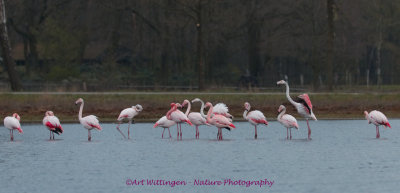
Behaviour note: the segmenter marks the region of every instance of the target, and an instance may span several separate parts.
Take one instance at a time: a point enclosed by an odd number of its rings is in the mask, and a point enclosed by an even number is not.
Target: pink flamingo
[[[177,124],[174,121],[168,120],[166,116],[164,116],[158,120],[154,125],[153,128],[160,127],[162,127],[164,129],[162,135],[162,139],[166,128],[168,129],[170,138],[172,137],[170,131],[170,129],[169,128],[175,124]]]
[[[214,114],[214,115],[212,118],[211,115],[213,112],[213,106],[210,102],[206,102],[206,107],[209,107],[209,110],[207,114],[207,122],[212,125],[216,126],[218,129],[217,139],[220,140],[222,140],[223,139],[222,134],[222,128],[224,128],[230,130],[236,128],[229,120],[228,118],[222,115],[218,114]]]
[[[311,130],[309,124],[309,119],[317,120],[312,110],[312,104],[308,95],[309,94],[303,94],[298,96],[298,102],[296,102],[290,97],[289,92],[289,87],[288,83],[283,80],[281,80],[277,82],[277,86],[278,85],[284,84],[286,87],[286,96],[289,101],[297,110],[299,114],[305,118],[307,123],[308,129],[308,138],[310,141],[311,137]]]
[[[202,117],[201,113],[195,112],[193,112],[189,113],[191,108],[191,104],[189,100],[184,100],[184,103],[183,101],[182,106],[188,105],[188,107],[185,113],[185,114],[192,123],[193,124],[194,124],[196,128],[196,132],[195,136],[197,140],[199,137],[199,131],[198,127],[201,125],[206,125],[207,123],[206,119],[203,117]],[[196,102],[197,100],[192,100]],[[198,100],[199,100],[202,102],[199,98]]]
[[[376,138],[380,138],[379,127],[381,125],[382,125],[386,128],[387,127],[391,128],[391,126],[388,121],[387,117],[381,112],[376,110],[374,110],[369,113],[366,111],[364,111],[365,117],[368,121],[369,124],[373,123],[376,127]]]
[[[283,105],[280,105],[278,111],[280,113],[277,118],[277,119],[283,126],[287,128],[287,139],[291,139],[292,139],[291,131],[291,127],[292,128],[300,129],[299,128],[297,121],[292,115],[286,114],[285,115],[286,109],[287,108]],[[290,129],[290,138],[289,137],[288,129],[289,131]]]
[[[89,116],[82,117],[82,112],[84,104],[84,100],[81,98],[79,98],[75,103],[77,106],[80,102],[81,106],[80,104],[79,117],[78,115],[80,123],[82,124],[84,128],[88,130],[88,141],[91,141],[91,130],[95,128],[96,129],[100,131],[102,129],[96,116],[92,115],[87,115]]]
[[[22,134],[23,132],[22,128],[21,130],[20,120],[20,116],[16,113],[15,113],[11,116],[9,116],[5,117],[4,122],[5,129],[6,128],[10,130],[10,140],[13,141],[14,139],[13,134],[13,130],[18,130],[18,132]]]
[[[128,139],[130,139],[130,126],[132,122],[132,119],[137,115],[143,110],[142,106],[139,104],[136,105],[131,107],[132,108],[127,108],[121,111],[120,115],[119,115],[117,120],[118,122],[118,124],[116,128],[123,136],[125,138],[126,138],[125,136],[119,128],[120,125],[124,120],[128,120]]]
[[[249,122],[253,125],[254,125],[255,129],[255,137],[253,138],[257,139],[257,125],[259,124],[263,124],[268,125],[268,123],[265,116],[264,115],[261,111],[256,110],[249,112],[251,107],[249,103],[247,102],[244,103],[245,110],[243,114],[243,118]]]
[[[177,139],[182,139],[182,135],[181,124],[182,122],[186,122],[188,124],[192,126],[193,125],[185,114],[179,110],[177,110],[177,107],[183,107],[178,103],[171,103],[171,109],[168,111],[166,116],[168,120],[171,120],[177,123]]]
[[[53,139],[54,141],[54,133],[55,133],[59,135],[61,134],[59,133],[63,133],[63,129],[58,118],[56,117],[52,111],[48,111],[45,113],[45,117],[43,119],[43,125],[47,127],[50,132],[50,140]]]

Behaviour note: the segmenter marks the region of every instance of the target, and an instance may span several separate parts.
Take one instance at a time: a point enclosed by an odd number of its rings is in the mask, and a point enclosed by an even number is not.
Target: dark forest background
[[[277,80],[286,79],[293,85],[313,88],[317,90],[334,89],[339,86],[368,85],[400,85],[400,0],[398,0],[245,0],[52,0],[5,0],[5,4],[8,32],[17,73],[23,90],[42,90],[44,85],[68,85],[67,90],[82,90],[157,89],[173,88],[206,90],[213,88],[266,88],[274,86]],[[0,82],[7,86],[10,79],[5,65],[0,65]]]

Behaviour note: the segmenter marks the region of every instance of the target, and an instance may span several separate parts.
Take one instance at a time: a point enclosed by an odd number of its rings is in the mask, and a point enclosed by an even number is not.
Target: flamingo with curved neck
[[[189,100],[184,100],[183,105],[184,105],[188,104],[188,108],[186,112],[186,114],[191,122],[195,125],[196,130],[195,137],[197,139],[199,139],[199,126],[204,125],[208,125],[206,120],[205,117],[203,117],[201,113],[202,113],[204,108],[204,104],[201,100],[196,98],[197,99],[192,100],[192,102],[202,102],[202,108],[200,109],[200,113],[198,112],[193,112],[189,113],[190,108],[191,110],[191,105]]]
[[[225,116],[218,114],[214,114],[212,118],[211,119],[211,115],[213,112],[213,106],[210,102],[206,102],[206,107],[210,107],[209,108],[207,115],[207,122],[217,127],[218,129],[217,139],[220,140],[222,140],[223,139],[222,134],[222,128],[224,128],[230,130],[236,128]]]
[[[102,128],[100,125],[98,120],[96,116],[92,115],[87,115],[89,116],[82,117],[82,113],[84,104],[84,100],[81,98],[79,98],[75,103],[77,106],[80,102],[80,108],[78,116],[80,122],[83,126],[84,128],[88,130],[88,141],[91,141],[91,130],[93,129],[102,130]]]
[[[249,103],[247,102],[244,103],[245,110],[243,114],[243,118],[253,125],[254,125],[255,129],[255,137],[253,138],[257,139],[257,125],[259,124],[263,124],[268,125],[268,123],[265,116],[264,115],[261,111],[256,110],[249,112],[251,107]]]
[[[167,116],[166,114],[167,119],[171,120],[177,123],[177,139],[182,139],[182,135],[181,124],[183,122],[185,122],[190,125],[193,125],[186,115],[176,108],[181,107],[183,106],[178,103],[171,103],[171,109],[167,112]]]
[[[204,103],[201,99],[197,98],[196,98],[192,100],[192,103],[196,102],[200,102],[201,104],[200,113],[203,118],[206,118],[208,116],[204,114]]]
[[[277,82],[277,85],[282,85],[282,84],[286,86],[286,96],[289,101],[296,109],[299,114],[305,118],[307,123],[308,129],[308,138],[310,141],[311,137],[311,129],[309,123],[309,119],[317,120],[317,119],[312,110],[312,105],[308,95],[306,94],[299,95],[298,97],[301,102],[296,102],[290,97],[289,92],[289,86],[287,82],[283,80],[281,80]]]
[[[277,118],[278,122],[280,122],[283,126],[287,128],[287,135],[287,139],[292,139],[291,130],[291,128],[295,128],[298,129],[299,127],[297,123],[297,120],[292,116],[288,114],[284,114],[286,113],[286,107],[282,105],[279,106],[278,112],[280,113]],[[288,130],[290,130],[290,138],[289,136],[289,132]]]

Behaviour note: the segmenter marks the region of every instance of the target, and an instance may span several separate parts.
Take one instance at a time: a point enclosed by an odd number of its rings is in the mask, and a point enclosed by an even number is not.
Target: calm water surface
[[[171,128],[173,139],[161,139],[162,128],[152,128],[152,124],[134,124],[131,130],[132,140],[124,140],[115,128],[115,124],[103,124],[103,132],[92,131],[92,142],[87,142],[87,131],[77,124],[64,124],[64,134],[57,136],[55,141],[48,141],[49,133],[42,125],[23,125],[24,135],[15,134],[15,142],[9,142],[9,132],[4,127],[0,127],[0,192],[164,192],[305,192],[309,193],[332,192],[399,192],[400,172],[400,120],[391,120],[392,129],[381,130],[381,139],[375,139],[375,127],[364,120],[352,120],[350,121],[323,121],[311,122],[312,132],[312,141],[305,140],[307,136],[306,124],[303,120],[299,122],[301,129],[292,131],[294,140],[285,140],[286,130],[278,122],[271,122],[268,127],[260,126],[258,132],[259,140],[254,140],[254,128],[247,123],[235,123],[238,129],[231,132],[224,130],[224,141],[215,141],[217,130],[213,127],[200,126],[200,140],[194,139],[194,128],[183,126],[183,141],[176,141],[176,127]],[[193,184],[196,179],[222,180],[226,179],[239,180],[258,180],[267,179],[275,182],[271,187],[246,186],[197,186]],[[189,184],[183,186],[126,186],[126,179],[147,179],[184,180]],[[126,134],[126,124],[121,128]]]

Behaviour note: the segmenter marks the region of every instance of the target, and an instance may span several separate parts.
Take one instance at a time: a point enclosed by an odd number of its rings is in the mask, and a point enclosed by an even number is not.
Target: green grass
[[[236,120],[242,120],[243,105],[246,101],[251,103],[252,109],[256,109],[262,111],[266,116],[268,120],[272,120],[276,118],[279,105],[284,104],[288,109],[288,113],[300,118],[295,110],[285,97],[284,93],[263,94],[261,93],[242,93],[238,94],[232,93],[217,94],[213,93],[186,93],[168,93],[150,94],[146,93],[124,94],[22,94],[15,93],[0,94],[0,111],[4,117],[15,112],[19,113],[23,122],[40,122],[47,110],[51,110],[64,122],[78,122],[77,116],[79,107],[74,104],[77,98],[82,97],[85,101],[85,106],[83,112],[84,116],[91,114],[98,116],[102,122],[114,122],[122,109],[138,104],[142,105],[144,110],[135,120],[139,122],[154,121],[163,116],[169,109],[170,102],[181,102],[185,99],[191,100],[197,97],[201,99],[205,102],[209,101],[213,103],[222,102],[226,103],[230,109],[230,113],[234,115]],[[363,119],[363,110],[369,111],[375,109],[383,111],[390,118],[400,118],[400,93],[363,93],[359,94],[333,93],[314,93],[310,94],[313,105],[313,110],[318,119],[329,119],[354,118]],[[200,106],[199,102],[192,105],[192,111],[199,111]],[[298,96],[294,92],[291,97]]]

